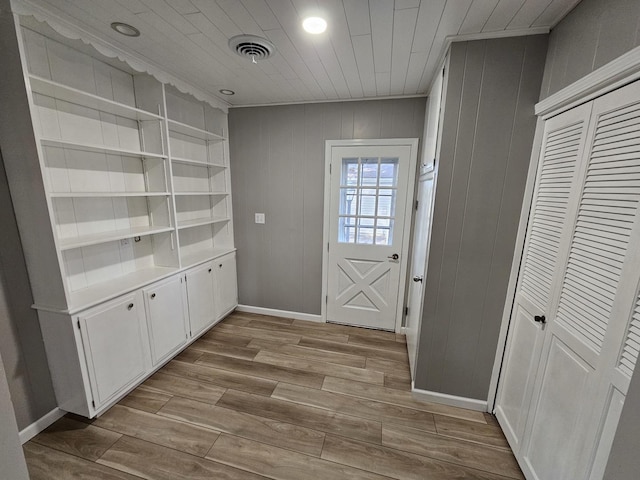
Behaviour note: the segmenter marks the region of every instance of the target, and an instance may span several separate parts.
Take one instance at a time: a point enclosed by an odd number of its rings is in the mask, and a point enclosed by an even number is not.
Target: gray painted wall
[[[432,231],[415,381],[416,388],[486,401],[497,344],[535,129],[534,105],[538,100],[547,45],[547,35],[457,43],[452,44],[446,92],[441,145],[438,164]]]
[[[28,480],[29,478],[23,452],[20,444],[14,412],[6,379],[4,367],[1,356],[0,359],[0,462],[3,478],[14,480]]]
[[[31,307],[33,300],[13,209],[3,162],[0,156],[0,253],[0,352],[4,361],[9,388],[13,401],[19,430],[24,428],[56,407],[56,403],[36,312]],[[7,0],[0,0],[0,48],[3,73],[0,78],[2,92],[11,91],[12,98],[10,102],[0,98],[0,122],[2,127],[11,126],[11,128],[0,128],[0,150],[6,155],[2,140],[7,135],[18,137],[17,130],[21,124],[24,129],[31,128],[28,106],[19,56],[14,23]]]
[[[230,149],[235,239],[238,252],[238,280],[240,304],[314,314],[321,313],[323,233],[324,158],[325,140],[336,139],[422,137],[426,102],[424,98],[396,100],[380,100],[230,109],[229,117]],[[254,224],[254,213],[266,213],[266,225]]]
[[[541,95],[543,99],[567,86],[640,44],[640,2],[636,0],[583,0],[551,32]]]
[[[640,473],[640,384],[640,369],[636,368],[632,378],[614,440],[604,477],[605,480],[637,480]]]

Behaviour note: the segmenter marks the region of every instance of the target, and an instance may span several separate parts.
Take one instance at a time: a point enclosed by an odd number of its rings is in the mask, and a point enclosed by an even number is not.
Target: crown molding
[[[228,112],[229,104],[214,96],[205,92],[186,81],[166,72],[158,65],[148,59],[142,58],[91,33],[70,21],[28,0],[11,0],[11,6],[14,14],[33,17],[37,20],[45,23],[61,35],[71,40],[79,40],[92,47],[101,54],[109,58],[116,58],[125,63],[135,71],[149,74],[162,83],[171,85],[183,93],[190,94],[199,100],[207,103],[213,107]]]
[[[545,119],[563,112],[605,94],[640,78],[640,46],[631,50],[580,79],[536,104],[535,113]]]

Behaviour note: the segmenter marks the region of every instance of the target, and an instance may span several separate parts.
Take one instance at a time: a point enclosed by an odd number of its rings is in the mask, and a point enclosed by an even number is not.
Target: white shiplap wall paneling
[[[576,4],[577,0],[325,0],[321,2],[302,0],[223,0],[136,1],[107,0],[97,3],[90,0],[71,0],[62,4],[53,0],[21,0],[33,4],[89,31],[118,47],[131,52],[205,92],[233,105],[240,105],[364,98],[376,96],[425,94],[450,38],[460,35],[502,35],[510,31],[521,33],[527,29],[552,27]],[[255,65],[231,52],[226,44],[230,38],[241,33],[259,35],[276,44],[277,54]],[[325,34],[312,36],[302,30],[301,21],[306,15],[326,16],[329,26]],[[141,37],[134,39],[125,38],[109,29],[109,23],[115,20],[131,23],[142,31]],[[221,97],[217,90],[222,88],[234,89],[237,94],[232,98]]]

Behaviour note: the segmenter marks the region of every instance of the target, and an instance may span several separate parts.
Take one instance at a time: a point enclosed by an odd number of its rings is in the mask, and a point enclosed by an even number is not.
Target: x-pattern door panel
[[[391,268],[387,262],[383,262],[344,258],[338,261],[339,277],[336,301],[345,308],[363,309],[378,313],[385,311],[389,306],[387,299],[389,295],[390,279],[392,275]]]

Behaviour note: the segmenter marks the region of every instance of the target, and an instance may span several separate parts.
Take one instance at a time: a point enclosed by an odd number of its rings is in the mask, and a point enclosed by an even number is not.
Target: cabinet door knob
[[[219,268],[222,268],[223,264],[219,264]]]
[[[130,303],[127,307],[128,310],[130,310],[134,307],[134,303]]]
[[[542,324],[546,324],[546,318],[543,314],[542,316],[534,316],[534,321]]]
[[[210,269],[209,267],[208,272],[211,273],[212,271],[211,267]]]
[[[156,293],[152,293],[151,296],[152,300],[153,299],[156,297]]]

